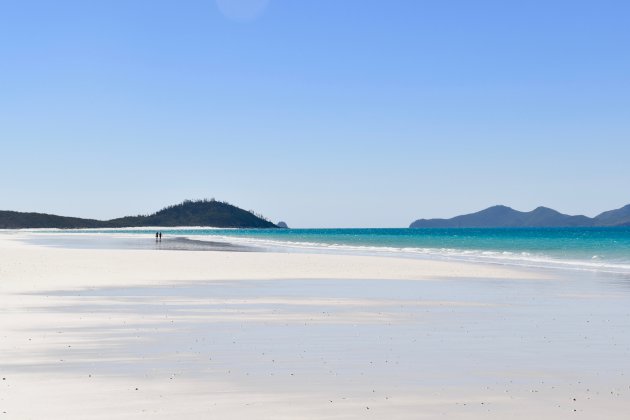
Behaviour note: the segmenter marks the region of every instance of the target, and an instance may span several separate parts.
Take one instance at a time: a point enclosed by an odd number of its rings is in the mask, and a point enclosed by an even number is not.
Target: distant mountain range
[[[203,226],[227,228],[278,228],[275,224],[252,212],[241,209],[228,203],[214,200],[203,200],[195,201],[187,200],[182,203],[167,207],[150,215],[129,216],[106,221],[68,217],[38,213],[29,213],[10,211],[0,211],[0,229],[38,228],[110,228],[160,226],[164,227],[185,226]]]
[[[410,228],[486,228],[509,227],[586,227],[609,226],[630,226],[630,204],[618,209],[604,212],[593,218],[581,215],[574,216],[563,214],[555,210],[544,207],[539,207],[529,212],[522,212],[503,205],[497,205],[475,213],[457,216],[449,219],[419,219],[410,224]]]

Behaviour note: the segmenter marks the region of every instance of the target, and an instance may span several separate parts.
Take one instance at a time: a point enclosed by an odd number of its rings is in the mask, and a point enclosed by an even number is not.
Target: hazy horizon
[[[216,198],[296,227],[402,227],[419,218],[447,218],[501,204],[526,212],[543,205],[567,214],[591,216],[629,204],[630,157],[630,57],[625,52],[630,42],[630,4],[622,1],[532,1],[522,5],[488,0],[475,2],[379,1],[193,0],[187,2],[104,0],[26,0],[0,4],[0,85],[0,143],[2,151],[0,209],[102,219],[153,212],[186,199]]]
[[[168,206],[175,204],[179,204],[183,201],[188,201],[189,199],[181,200],[181,201],[160,207],[161,208],[143,212],[130,212],[110,217],[101,218],[95,217],[84,216],[73,214],[61,214],[51,213],[59,216],[76,217],[88,219],[109,220],[121,217],[152,214]],[[444,216],[425,217],[421,216],[414,219],[404,226],[378,226],[375,228],[405,228],[412,222],[418,219],[430,219],[439,218],[448,219],[453,217],[477,212],[498,205],[505,205],[503,204],[499,203],[482,208],[461,213]],[[592,215],[580,213],[566,213],[561,211],[559,212],[569,215],[584,215],[588,217],[593,217],[609,210],[615,210],[630,204],[628,203],[615,208],[606,209]],[[275,220],[268,217],[267,215],[261,214],[256,209],[245,209],[253,212],[258,215],[270,219],[273,223],[277,223],[281,221],[286,222],[286,220],[282,219]],[[369,228],[369,226],[326,226],[330,228]],[[537,206],[530,209],[511,208],[518,211],[528,212],[535,209],[537,207],[549,207],[547,206]],[[299,226],[294,226],[290,225],[289,227],[296,228],[318,228],[318,226],[307,225]],[[48,213],[43,211],[31,210],[22,210],[24,211],[42,213]],[[0,209],[0,211],[4,210],[15,211],[14,209]],[[232,204],[238,206],[236,203],[229,203]],[[198,199],[192,199],[192,201],[196,201]]]

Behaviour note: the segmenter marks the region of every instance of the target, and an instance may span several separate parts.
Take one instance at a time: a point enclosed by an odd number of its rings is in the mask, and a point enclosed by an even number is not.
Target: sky
[[[404,227],[417,218],[449,217],[502,203],[526,212],[542,204],[566,213],[592,215],[630,203],[630,1],[371,0],[0,0],[0,209],[106,219],[131,214],[147,214],[185,199],[216,198],[261,213],[275,222],[283,219],[292,227]]]

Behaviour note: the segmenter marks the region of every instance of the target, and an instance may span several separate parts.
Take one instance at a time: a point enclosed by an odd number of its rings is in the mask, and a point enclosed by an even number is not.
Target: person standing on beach
[[[159,232],[159,240],[161,243],[162,237],[162,232]]]
[[[158,238],[159,234],[157,231],[155,234],[156,242],[158,242]]]

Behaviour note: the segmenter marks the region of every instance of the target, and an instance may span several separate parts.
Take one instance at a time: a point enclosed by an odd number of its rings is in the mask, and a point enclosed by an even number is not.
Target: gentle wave
[[[334,243],[264,239],[211,234],[203,236],[213,240],[263,248],[271,250],[313,251],[337,253],[348,253],[366,255],[384,255],[406,257],[421,257],[509,265],[537,268],[550,268],[595,271],[620,274],[630,274],[630,264],[610,262],[603,262],[600,256],[594,254],[590,260],[563,259],[553,258],[545,255],[528,252],[498,251],[445,248],[372,246],[351,245]],[[186,235],[191,239],[200,240],[200,235]]]
[[[153,237],[157,229],[169,237],[185,237],[196,240],[219,241],[285,252],[316,252],[388,255],[404,257],[442,259],[525,266],[595,271],[630,274],[630,228],[521,228],[467,229],[463,228],[441,229],[283,229],[276,230],[258,229],[218,229],[182,227],[145,228],[62,231],[50,231],[51,234],[65,233],[128,236],[146,235]]]

